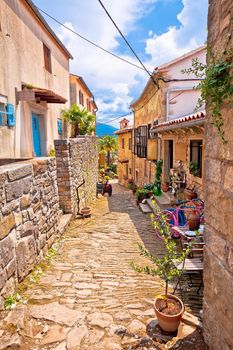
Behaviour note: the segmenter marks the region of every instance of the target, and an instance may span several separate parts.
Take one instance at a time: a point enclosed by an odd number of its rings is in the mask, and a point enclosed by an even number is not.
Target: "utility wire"
[[[155,80],[153,76],[145,66],[131,45],[122,32],[112,17],[108,11],[105,7],[101,0],[98,0],[98,1],[104,10],[108,17],[109,17],[113,24],[116,28],[125,42],[132,52],[139,62],[143,68],[147,73],[150,77],[157,88],[158,88],[158,84]]]
[[[107,53],[116,58],[137,68],[144,71],[146,70],[144,68],[129,61],[120,56],[117,55],[104,48],[90,40],[81,35],[77,32],[68,27],[51,15],[46,12],[40,8],[36,6],[37,10],[41,11],[44,14],[60,25],[68,30],[82,39],[92,45]]]
[[[118,119],[124,118],[125,117],[133,113],[132,111],[130,112],[128,112],[128,113],[117,117],[108,121],[104,122],[99,122],[97,121],[98,124],[104,125],[112,122]]]

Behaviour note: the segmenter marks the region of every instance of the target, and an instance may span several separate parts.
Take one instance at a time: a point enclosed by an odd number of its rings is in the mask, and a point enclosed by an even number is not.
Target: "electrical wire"
[[[130,112],[128,112],[128,113],[117,117],[108,121],[104,122],[98,122],[97,120],[97,123],[103,125],[111,123],[116,120],[119,119],[123,118],[133,113],[132,111]]]
[[[158,84],[155,80],[153,76],[145,66],[131,45],[122,32],[112,17],[108,11],[105,7],[101,0],[98,0],[98,1],[113,24],[116,28],[123,39],[132,52],[139,62],[145,71],[150,77],[157,88],[158,88]]]
[[[38,10],[47,16],[60,25],[71,32],[79,37],[90,44],[96,47],[105,52],[118,59],[139,69],[144,71],[146,70],[142,67],[127,60],[120,56],[115,54],[108,50],[104,48],[90,40],[86,38],[77,32],[65,25],[54,17],[43,10],[37,6],[36,5],[37,10]]]

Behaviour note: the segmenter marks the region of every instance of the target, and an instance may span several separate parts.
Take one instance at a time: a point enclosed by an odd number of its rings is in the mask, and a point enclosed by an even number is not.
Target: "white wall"
[[[0,50],[1,54],[0,65],[0,94],[7,96],[8,102],[14,104],[16,108],[16,125],[12,130],[0,128],[0,142],[9,146],[3,149],[0,143],[0,157],[13,157],[32,156],[31,115],[30,105],[26,103],[21,102],[16,107],[15,94],[15,88],[21,90],[22,83],[30,84],[34,86],[51,90],[60,95],[68,100],[67,107],[69,104],[69,61],[67,56],[54,40],[50,34],[45,30],[31,11],[22,0],[0,0],[0,21],[1,25],[0,38]],[[53,144],[53,139],[58,138],[57,127],[57,119],[60,115],[60,110],[66,106],[62,104],[49,104],[43,107],[45,112],[47,131],[46,147]],[[43,42],[51,49],[52,70],[52,75],[44,69]],[[41,108],[38,103],[34,108],[41,112]]]

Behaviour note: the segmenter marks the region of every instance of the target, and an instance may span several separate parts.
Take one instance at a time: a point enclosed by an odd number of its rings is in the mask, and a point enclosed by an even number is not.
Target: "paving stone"
[[[82,325],[78,327],[74,327],[69,333],[67,337],[67,349],[70,350],[75,350],[80,346],[83,339],[88,334],[88,330],[86,326],[84,325]]]
[[[141,322],[138,320],[133,320],[127,327],[128,332],[132,334],[138,335],[145,334],[146,330],[146,328],[145,324]]]
[[[62,343],[53,348],[53,350],[67,350],[66,343],[67,342],[62,342]]]
[[[5,350],[10,348],[11,350],[15,350],[20,348],[21,343],[19,335],[17,333],[15,334],[9,334],[1,336],[0,341],[0,350]]]
[[[76,321],[81,320],[84,316],[84,315],[81,311],[77,310],[73,310],[63,305],[61,305],[57,302],[41,305],[35,305],[30,307],[30,313],[32,317],[40,319],[45,319],[69,326],[73,326]]]
[[[41,340],[41,345],[48,345],[53,343],[62,341],[66,339],[67,334],[69,330],[69,328],[65,328],[59,325],[52,325],[50,329],[46,334],[42,341]]]
[[[105,333],[103,332],[105,331],[98,330],[94,330],[88,333],[88,342],[91,344],[98,344],[103,337]]]
[[[80,289],[100,289],[100,286],[98,284],[90,283],[84,283],[86,282],[82,283],[81,282],[79,283],[75,283],[75,288]]]
[[[94,312],[96,313],[89,314],[87,317],[87,322],[92,326],[98,326],[102,328],[105,328],[110,326],[113,322],[113,318],[110,314],[99,312]]]

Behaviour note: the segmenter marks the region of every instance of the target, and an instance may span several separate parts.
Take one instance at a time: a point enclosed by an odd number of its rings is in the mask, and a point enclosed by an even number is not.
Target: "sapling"
[[[133,268],[138,272],[142,272],[154,276],[158,275],[165,280],[165,292],[164,294],[165,298],[168,298],[168,285],[175,277],[179,277],[182,273],[182,270],[178,269],[177,265],[181,263],[190,252],[192,248],[192,243],[189,244],[184,250],[179,252],[177,249],[176,243],[171,234],[171,229],[167,220],[166,214],[162,214],[158,206],[156,215],[151,214],[152,223],[155,229],[159,231],[160,236],[163,237],[166,253],[160,258],[156,257],[147,250],[142,244],[138,244],[141,256],[142,255],[149,258],[155,265],[155,267],[146,266],[142,267],[136,265],[132,263]]]

